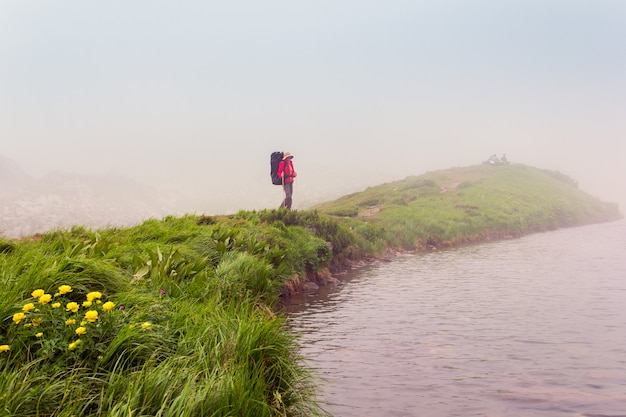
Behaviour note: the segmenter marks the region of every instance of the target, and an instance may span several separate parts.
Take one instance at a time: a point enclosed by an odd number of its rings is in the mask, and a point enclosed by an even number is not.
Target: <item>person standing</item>
[[[282,183],[283,189],[285,193],[285,198],[280,206],[290,210],[292,205],[293,185],[294,179],[297,175],[294,169],[293,162],[293,155],[289,152],[285,152],[277,170],[278,176],[282,178]]]

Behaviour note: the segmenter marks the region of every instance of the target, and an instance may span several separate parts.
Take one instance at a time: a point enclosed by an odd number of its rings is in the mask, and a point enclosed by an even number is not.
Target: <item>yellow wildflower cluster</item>
[[[18,342],[23,345],[27,340],[38,344],[47,349],[51,346],[55,349],[66,349],[70,351],[95,348],[102,352],[103,334],[116,326],[117,320],[113,318],[114,310],[124,310],[123,304],[116,308],[116,304],[112,301],[105,301],[101,292],[97,291],[88,292],[82,301],[78,300],[74,293],[70,298],[66,295],[74,292],[70,285],[61,285],[53,296],[42,289],[37,289],[31,292],[32,299],[27,300],[20,310],[14,313],[12,319],[15,324],[19,326],[16,334],[26,336]],[[154,331],[152,322],[146,321],[136,326],[145,331]],[[0,344],[0,354],[11,351],[12,344]],[[64,323],[64,328],[60,329],[55,325],[59,322]],[[129,329],[135,329],[135,324],[129,324]]]
[[[59,314],[63,314],[61,308],[64,304],[66,312],[73,314],[78,313],[81,307],[86,308],[91,308],[85,311],[83,320],[72,317],[66,317],[64,321],[67,326],[74,326],[80,321],[79,327],[75,328],[73,333],[79,337],[86,334],[88,330],[88,324],[97,323],[100,317],[98,312],[93,306],[93,304],[100,305],[102,313],[110,313],[114,308],[116,303],[109,301],[102,304],[102,293],[98,291],[89,292],[86,296],[86,300],[81,304],[74,301],[67,301],[62,304],[62,299],[58,301],[52,302],[53,297],[63,296],[73,292],[72,286],[67,285],[60,285],[54,296],[41,289],[36,289],[30,294],[34,300],[23,305],[20,311],[15,313],[12,319],[15,324],[23,324],[24,328],[33,328],[41,326],[43,331],[38,331],[33,335],[37,338],[44,338],[45,331],[48,327],[50,322],[43,319],[49,314],[53,314],[58,317]],[[67,345],[69,350],[74,350],[80,343],[80,338]],[[10,344],[0,345],[0,353],[10,351]],[[54,313],[48,308],[41,307],[42,311],[37,305],[44,306],[49,303],[52,309],[59,309],[59,312]],[[51,332],[54,333],[58,335],[58,332]],[[32,337],[33,333],[29,333]]]

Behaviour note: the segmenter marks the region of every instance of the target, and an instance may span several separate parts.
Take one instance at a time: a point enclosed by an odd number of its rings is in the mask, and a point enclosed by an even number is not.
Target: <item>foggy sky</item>
[[[100,175],[118,172],[163,191],[182,193],[188,210],[210,211],[226,199],[241,210],[276,207],[281,201],[281,188],[270,184],[268,155],[275,150],[292,151],[298,176],[294,198],[295,209],[320,198],[332,198],[367,187],[434,170],[477,164],[494,154],[506,153],[511,161],[566,173],[579,181],[580,188],[604,200],[626,203],[626,2],[620,0],[489,0],[375,1],[365,0],[265,1],[55,1],[3,0],[0,4],[0,155],[13,159],[35,177],[57,170]]]

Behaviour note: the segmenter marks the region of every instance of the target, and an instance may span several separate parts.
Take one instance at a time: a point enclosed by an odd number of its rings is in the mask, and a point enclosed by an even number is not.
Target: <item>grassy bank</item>
[[[266,226],[241,218],[217,219],[195,216],[148,221],[132,228],[91,231],[79,227],[66,231],[58,231],[19,241],[1,241],[0,249],[2,296],[0,304],[0,414],[15,416],[305,416],[321,414],[314,401],[312,381],[296,350],[294,336],[285,330],[285,319],[271,311],[288,276],[295,270],[320,267],[331,257],[328,243],[318,238],[305,237],[307,232],[296,228]]]
[[[297,352],[295,336],[285,329],[285,318],[275,311],[281,295],[298,290],[305,280],[323,281],[329,270],[338,269],[352,261],[384,254],[388,249],[419,249],[446,246],[622,218],[616,206],[598,201],[577,189],[573,180],[561,174],[518,165],[497,167],[481,166],[439,171],[372,188],[305,211],[271,210],[216,217],[191,215],[146,221],[134,227],[93,231],[78,226],[20,240],[0,240],[0,280],[3,290],[0,300],[0,411],[11,416],[301,416],[324,415],[314,399],[315,381]]]
[[[383,240],[389,245],[408,249],[439,248],[491,239],[513,237],[530,233],[593,223],[617,220],[623,217],[616,204],[602,202],[577,188],[575,180],[561,173],[516,164],[494,166],[482,165],[438,171],[375,187],[317,206],[317,210],[331,215],[351,218],[380,229]]]

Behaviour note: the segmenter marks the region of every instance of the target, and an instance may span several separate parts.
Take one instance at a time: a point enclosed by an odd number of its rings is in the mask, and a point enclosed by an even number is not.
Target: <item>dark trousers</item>
[[[282,203],[280,207],[284,207],[291,210],[292,202],[293,186],[293,182],[286,182],[283,184],[283,188],[285,193],[285,198]]]

